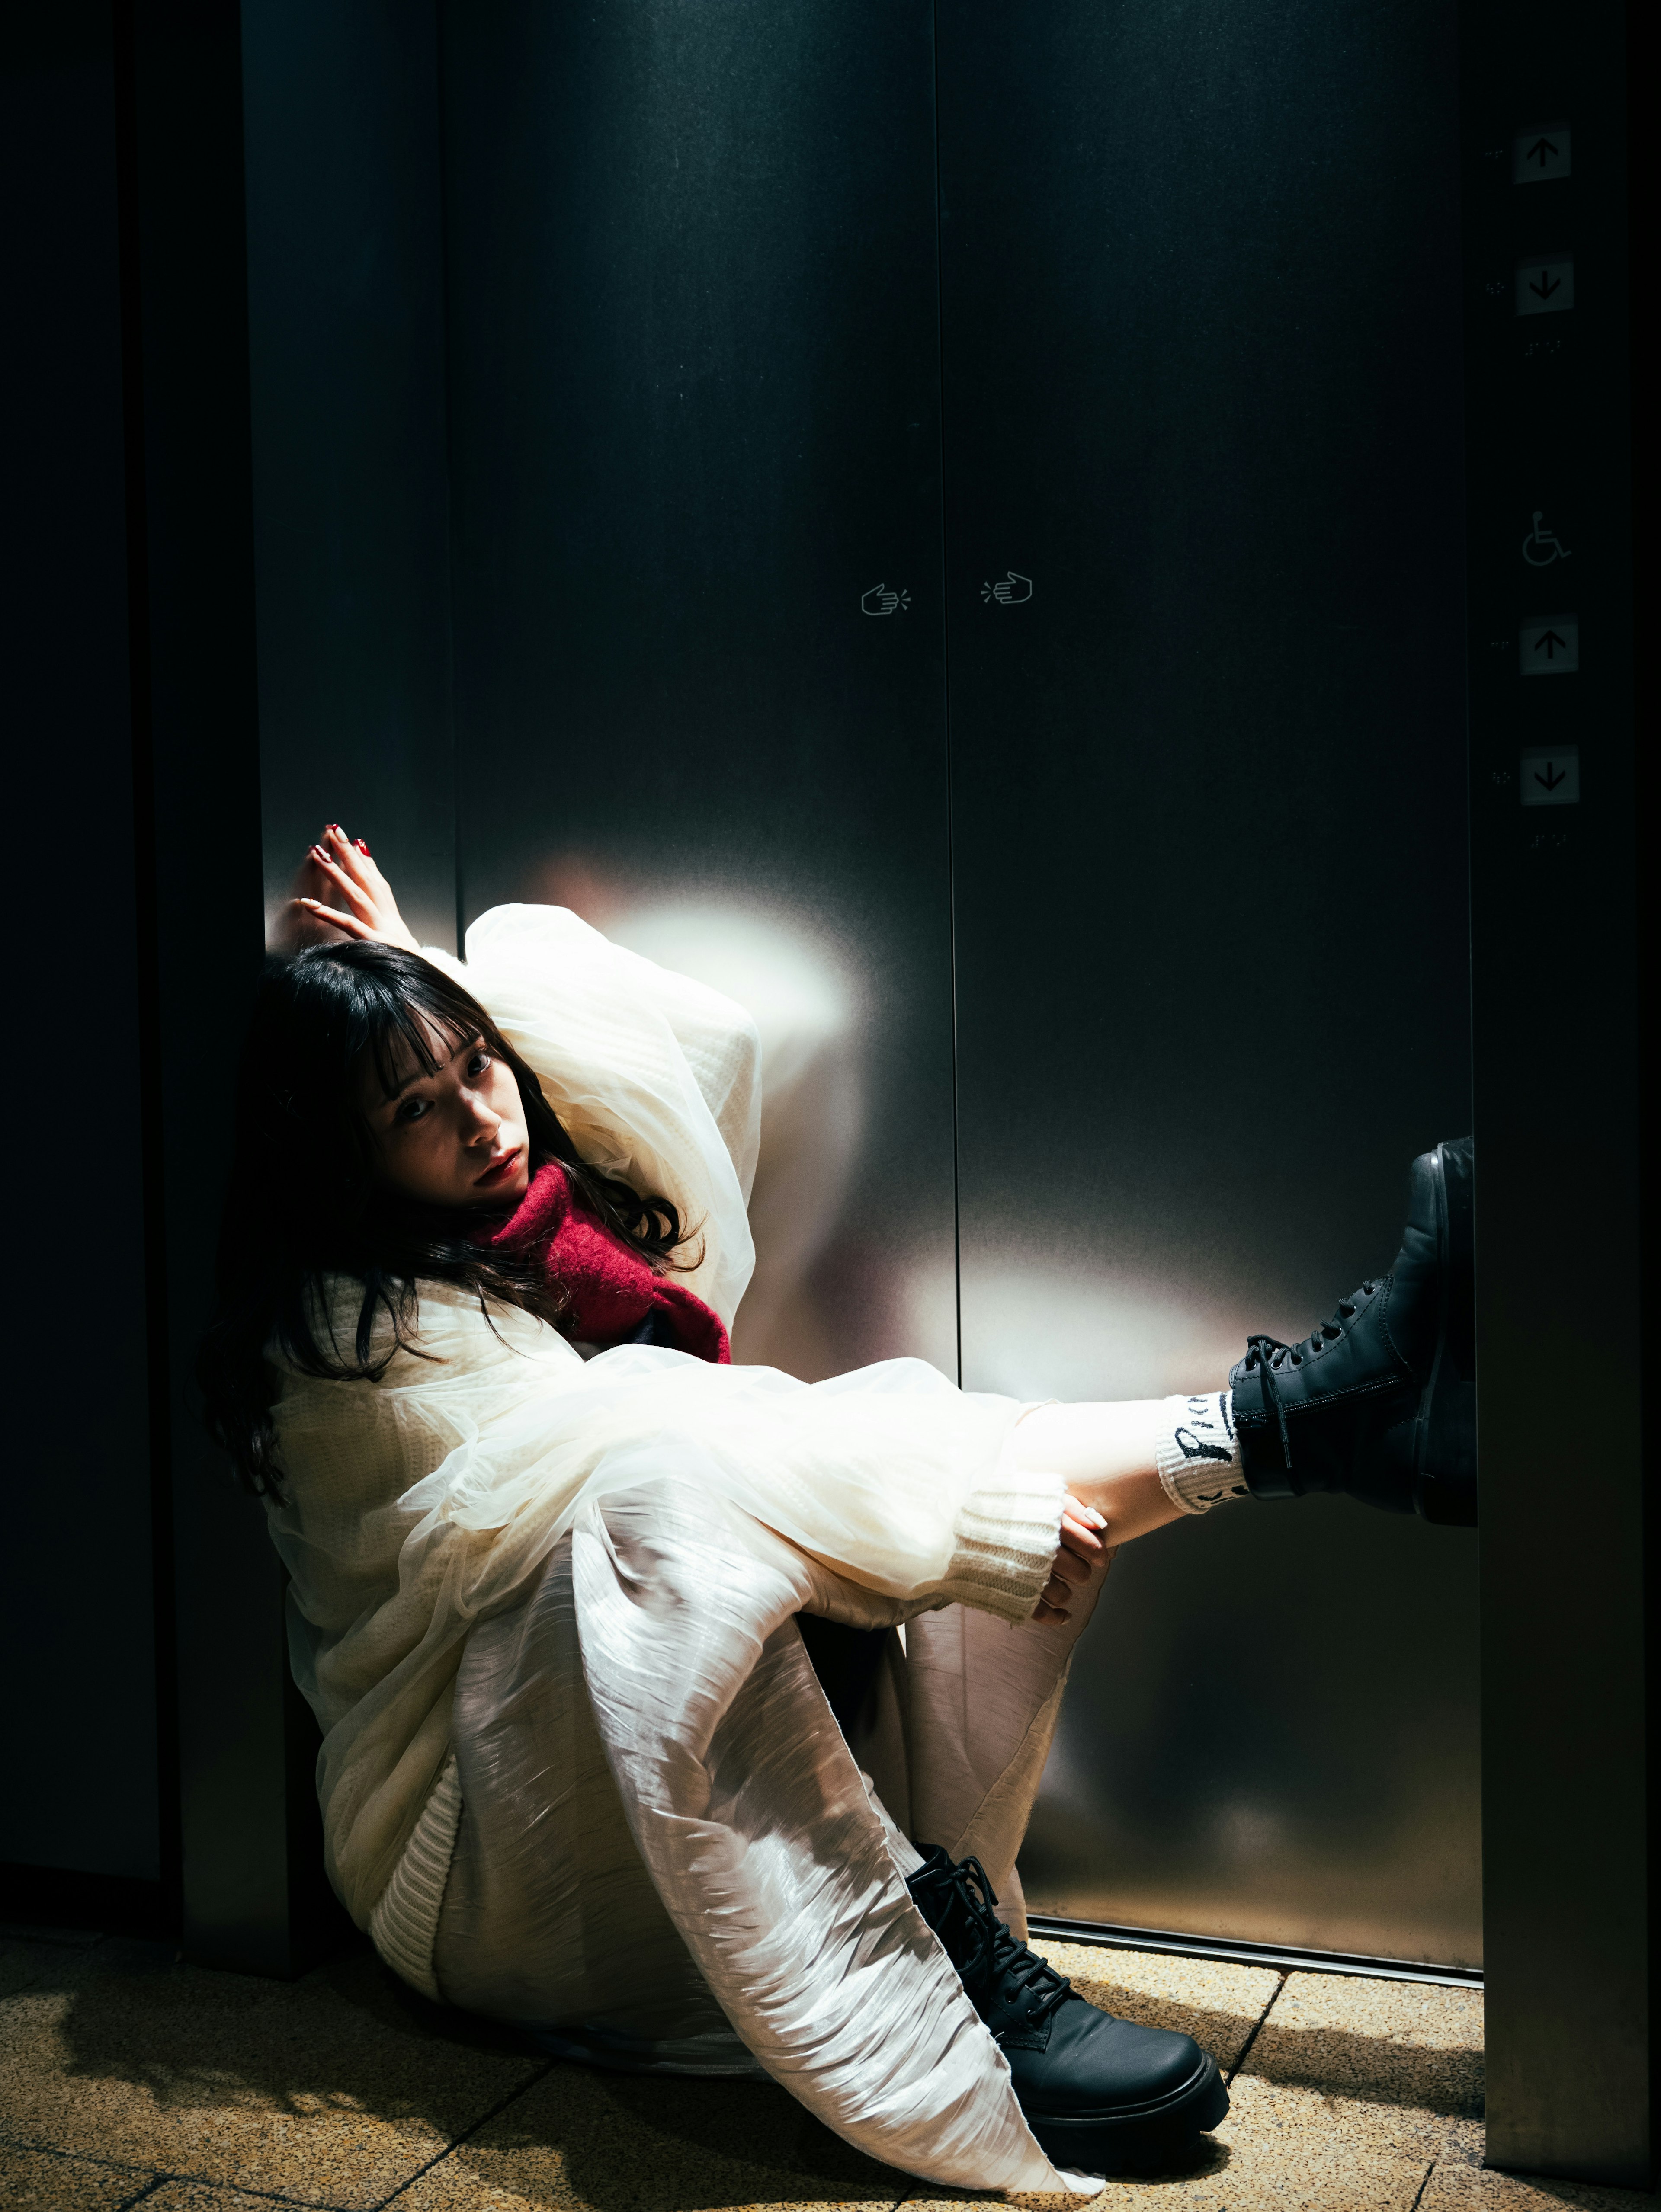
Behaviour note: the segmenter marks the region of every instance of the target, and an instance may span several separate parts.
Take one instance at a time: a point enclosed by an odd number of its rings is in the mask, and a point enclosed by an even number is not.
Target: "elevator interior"
[[[229,1036],[257,940],[258,841],[268,908],[323,819],[368,834],[422,933],[443,945],[499,901],[547,898],[751,1003],[767,1036],[769,1112],[756,1212],[760,1263],[736,1351],[813,1376],[903,1352],[1019,1397],[1147,1395],[1220,1382],[1251,1330],[1299,1336],[1392,1255],[1410,1155],[1473,1125],[1471,851],[1478,866],[1475,1126],[1496,1158],[1488,1365],[1548,1435],[1527,1164],[1542,1119],[1508,946],[1561,963],[1566,1066],[1597,1044],[1635,1111],[1628,982],[1572,983],[1578,878],[1538,924],[1488,782],[1467,811],[1468,692],[1482,715],[1474,633],[1555,611],[1478,577],[1518,503],[1569,532],[1598,513],[1583,467],[1535,500],[1496,470],[1492,525],[1472,484],[1495,403],[1472,383],[1474,263],[1537,241],[1482,242],[1488,145],[1548,100],[1521,64],[1489,64],[1486,18],[1431,0],[1371,9],[937,5],[370,6],[250,0],[234,9],[117,10],[129,394],[148,471],[141,841],[151,840],[161,1036],[211,974]],[[1516,2163],[1631,2178],[1647,2014],[1620,1948],[1645,1886],[1628,1706],[1606,1699],[1577,1766],[1568,1685],[1621,1670],[1642,1544],[1619,1540],[1600,1619],[1594,1561],[1549,1520],[1547,1467],[1484,1527],[1487,1659],[1478,1645],[1479,1539],[1329,1500],[1229,1510],[1125,1552],[1080,1657],[1022,1873],[1035,1911],[1190,1939],[1473,1972],[1484,1965],[1479,1680],[1489,1734],[1488,1967],[1511,1975]],[[173,1376],[169,1513],[185,1928],[197,1956],[284,1972],[319,1940],[306,1720],[284,1686],[264,1537],[192,1437],[185,1370],[198,1310],[185,1091],[162,1068],[164,1373]],[[1611,1808],[1607,1893],[1532,1802],[1556,1759]],[[1522,1583],[1547,1531],[1575,1609],[1542,1691]],[[192,939],[192,874],[216,839],[243,902],[222,946]],[[122,1866],[166,1861],[168,1789],[113,1816]],[[1621,1528],[1634,1524],[1636,1450],[1616,1421],[1598,1460]],[[1620,57],[1589,15],[1578,63],[1587,112]],[[1590,1110],[1565,1079],[1548,1090],[1553,1128],[1580,1141]],[[1548,2024],[1521,1983],[1561,1935]],[[1538,2085],[1590,2033],[1557,2115]],[[1602,927],[1631,931],[1612,862]],[[1628,1390],[1636,1356],[1624,1338],[1603,1371]]]
[[[1265,77],[1267,21],[1214,10],[1197,76],[1188,29],[1080,6],[876,9],[455,9],[433,46],[338,8],[245,9],[262,776],[271,897],[325,817],[362,829],[444,934],[501,900],[548,898],[755,1003],[770,1047],[757,1275],[737,1352],[814,1376],[904,1352],[1018,1397],[1137,1396],[1220,1384],[1251,1329],[1296,1337],[1392,1257],[1409,1157],[1469,1124],[1456,45],[1445,7],[1301,18]],[[1475,1538],[1323,1499],[1184,1525],[1124,1555],[1075,1679],[1023,1874],[1034,1908],[1079,1918],[1466,1968],[1481,1965]]]

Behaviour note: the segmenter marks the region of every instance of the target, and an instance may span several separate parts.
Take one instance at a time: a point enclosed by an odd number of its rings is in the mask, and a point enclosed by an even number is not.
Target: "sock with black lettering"
[[[1200,1515],[1228,1500],[1250,1495],[1240,1468],[1228,1389],[1220,1392],[1170,1397],[1164,1401],[1155,1457],[1160,1485],[1172,1504],[1186,1515]]]

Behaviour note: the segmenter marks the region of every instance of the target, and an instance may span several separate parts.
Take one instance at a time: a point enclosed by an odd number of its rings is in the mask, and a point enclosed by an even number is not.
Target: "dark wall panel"
[[[268,908],[286,896],[298,859],[329,819],[368,836],[422,941],[453,945],[454,883],[441,164],[435,11],[382,0],[246,0],[242,22],[264,836]]]
[[[39,1158],[22,1190],[21,1264],[46,1270],[24,1334],[26,1386],[15,1389],[6,1497],[7,1601],[0,1616],[9,1703],[9,1782],[0,1817],[0,1859],[150,1882],[161,1876],[146,1331],[141,1101],[114,79],[109,8],[91,0],[8,11],[0,106],[6,216],[0,256],[7,337],[0,358],[5,439],[0,577],[15,930],[26,943],[30,996],[54,1013],[20,1097]],[[66,1327],[60,1289],[64,1254],[93,1250],[100,1276],[85,1328]],[[72,1048],[50,1034],[67,1018],[90,1042]]]
[[[768,1031],[775,1110],[757,1205],[766,1262],[740,1326],[740,1352],[824,1373],[890,1351],[924,1352],[953,1372],[949,943],[942,674],[930,11],[921,3],[782,10],[750,0],[634,0],[601,10],[494,4],[447,11],[445,76],[456,565],[459,831],[465,915],[508,898],[550,898],[757,1004]]]
[[[961,1088],[964,1381],[1032,1395],[1136,1395],[1220,1384],[1250,1329],[1299,1335],[1394,1253],[1409,1158],[1469,1125],[1456,63],[1447,0],[1147,9],[946,0],[940,11],[943,320]],[[1031,1899],[1049,1910],[1348,1949],[1467,1960],[1479,1956],[1474,1540],[1322,1501],[1231,1509],[1127,1553],[1076,1681],[1025,1869]]]
[[[1656,934],[1646,907],[1656,773],[1653,732],[1634,710],[1643,662],[1634,553],[1646,541],[1647,441],[1633,438],[1628,286],[1649,258],[1628,228],[1633,173],[1648,204],[1647,162],[1628,163],[1627,12],[1605,0],[1563,17],[1540,3],[1501,9],[1488,0],[1461,11],[1464,42],[1475,1086],[1482,1159],[1476,1222],[1480,1425],[1483,1444],[1485,1886],[1488,1901],[1488,2157],[1496,2166],[1653,2187],[1657,1937],[1654,1424],[1644,1392],[1655,1376],[1653,1056],[1645,958]]]
[[[170,1480],[177,1690],[181,1913],[185,1954],[202,1963],[265,1972],[291,1972],[306,1955],[304,1899],[316,1883],[316,1831],[304,1838],[289,1689],[282,1639],[282,1577],[259,1513],[204,1431],[192,1367],[211,1302],[216,1209],[228,1166],[233,1075],[261,957],[260,811],[240,25],[237,0],[139,0],[125,16],[121,91],[129,391],[136,445],[129,482],[137,511],[130,579],[138,637],[134,695],[147,993],[145,1090],[151,1111],[150,1309],[167,1396],[155,1441]]]

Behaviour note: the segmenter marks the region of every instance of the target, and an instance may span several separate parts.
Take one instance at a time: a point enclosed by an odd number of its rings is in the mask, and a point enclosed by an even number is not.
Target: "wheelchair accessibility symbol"
[[[1536,510],[1532,514],[1532,528],[1522,543],[1522,556],[1530,565],[1544,568],[1558,561],[1572,557],[1571,550],[1563,547],[1555,534],[1542,529],[1542,512]]]

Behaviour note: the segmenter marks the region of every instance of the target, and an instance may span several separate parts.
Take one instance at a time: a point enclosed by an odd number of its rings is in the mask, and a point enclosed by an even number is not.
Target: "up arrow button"
[[[1518,185],[1533,184],[1566,178],[1571,174],[1572,134],[1567,124],[1532,127],[1515,133],[1512,142],[1512,180]]]
[[[1578,617],[1571,614],[1524,618],[1519,624],[1519,672],[1524,676],[1562,675],[1579,672]]]

